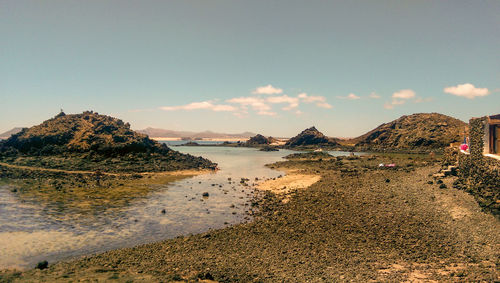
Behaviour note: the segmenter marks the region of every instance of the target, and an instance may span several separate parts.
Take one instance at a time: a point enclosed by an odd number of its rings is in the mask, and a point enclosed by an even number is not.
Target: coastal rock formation
[[[257,134],[249,139],[246,143],[246,145],[250,146],[267,145],[268,145],[277,141],[275,138],[271,137],[266,137],[260,134]]]
[[[414,115],[403,116],[393,121],[381,125],[369,132],[361,136],[350,141],[353,144],[360,149],[371,149],[375,150],[382,149],[390,149],[395,150],[402,149],[406,150],[417,149],[436,149],[445,147],[452,143],[463,140],[463,134],[466,128],[467,124],[462,121],[452,117],[437,113],[419,113]]]
[[[96,169],[111,171],[168,171],[181,169],[202,168],[215,168],[215,164],[206,159],[185,154],[172,150],[165,145],[149,139],[146,135],[138,133],[130,129],[130,125],[119,119],[89,111],[78,114],[67,115],[63,112],[39,125],[27,128],[0,143],[0,160],[19,165],[58,168],[63,168],[67,170],[92,170]]]
[[[276,147],[267,145],[262,147],[258,150],[267,152],[274,151],[278,151],[280,150]]]
[[[313,127],[306,129],[296,136],[288,140],[285,145],[289,147],[306,146],[320,145],[329,146],[335,146],[339,144],[335,139],[327,137],[313,126]]]

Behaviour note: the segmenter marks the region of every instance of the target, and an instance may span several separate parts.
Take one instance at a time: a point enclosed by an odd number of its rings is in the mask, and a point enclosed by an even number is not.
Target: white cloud
[[[382,97],[375,92],[371,92],[373,93],[370,93],[369,97],[374,99],[378,99]]]
[[[392,97],[395,98],[405,99],[409,99],[415,97],[416,95],[416,94],[413,90],[409,89],[404,89],[393,93]]]
[[[306,94],[308,93],[301,93],[297,96],[305,102],[308,103],[321,102],[325,102],[326,100],[326,98],[322,96],[310,96]]]
[[[322,108],[324,108],[329,109],[334,107],[332,106],[326,102],[326,98],[323,96],[310,96],[306,93],[300,93],[298,96],[299,99],[306,103],[315,103],[316,106]]]
[[[392,101],[384,104],[384,108],[387,109],[394,109],[395,106],[405,104],[407,100],[411,99],[416,97],[416,92],[410,89],[403,89],[393,93],[392,97]]]
[[[404,89],[393,93],[391,102],[387,102],[384,104],[384,108],[387,109],[394,109],[395,106],[406,104],[407,102],[420,103],[433,101],[432,97],[423,98],[421,97],[417,97],[416,93],[413,90],[409,89]]]
[[[202,102],[194,102],[186,105],[176,106],[164,106],[159,108],[162,110],[167,111],[188,110],[186,111],[195,110],[201,110],[199,109],[209,110],[217,112],[232,112],[237,110],[237,108],[233,106],[229,105],[219,104],[214,104],[210,101],[204,101]]]
[[[281,109],[286,110],[288,111],[298,107],[299,105],[299,98],[295,97],[290,97],[287,95],[284,95],[280,96],[275,96],[266,98],[267,102],[274,104],[279,104],[286,103],[289,105]]]
[[[360,99],[360,97],[353,93],[349,93],[348,95],[344,97],[340,96],[337,96],[337,98],[341,99],[356,100]]]
[[[244,110],[246,110],[246,106],[250,106],[253,109],[257,111],[267,111],[271,110],[271,106],[267,105],[264,99],[257,97],[237,97],[239,98],[233,98],[225,101],[229,103],[239,104],[242,106]]]
[[[225,103],[218,104],[216,99],[207,101],[195,102],[189,104],[176,106],[167,106],[159,107],[159,109],[166,111],[174,111],[183,110],[187,111],[196,110],[208,110],[216,112],[232,112],[235,116],[240,118],[247,117],[250,109],[258,115],[271,116],[279,115],[272,106],[282,104],[281,110],[288,111],[297,115],[301,115],[302,111],[298,109],[301,103],[308,103],[315,104],[317,107],[329,109],[334,107],[327,102],[324,96],[310,96],[305,93],[301,93],[296,96],[289,96],[285,94],[277,96],[246,96],[231,98],[226,100]],[[281,92],[283,90],[274,88],[270,85],[256,89],[254,93],[265,94],[263,93],[270,94],[271,93],[276,94]]]
[[[269,84],[270,85],[258,87],[251,93],[256,94],[265,94],[270,95],[275,94],[279,94],[283,93],[283,90],[280,88],[276,88]]]
[[[460,84],[456,86],[452,86],[444,88],[444,92],[452,95],[464,97],[469,99],[473,99],[477,97],[481,97],[486,96],[490,94],[490,91],[486,88],[476,88],[473,84],[467,83],[463,84]]]
[[[321,108],[330,109],[334,107],[328,103],[324,102],[319,102],[321,103],[318,103],[315,105]]]

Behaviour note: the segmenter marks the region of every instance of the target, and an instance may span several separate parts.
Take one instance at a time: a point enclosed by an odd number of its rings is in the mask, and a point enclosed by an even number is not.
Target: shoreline
[[[320,175],[321,179],[306,189],[298,189],[286,204],[270,192],[255,202],[259,209],[255,218],[250,222],[202,233],[129,248],[115,250],[49,265],[47,270],[30,270],[20,273],[3,271],[3,278],[22,281],[66,281],[74,279],[103,280],[141,280],[192,281],[208,279],[218,281],[256,281],[273,282],[293,278],[298,281],[403,281],[407,280],[428,281],[494,281],[500,278],[498,269],[500,250],[500,222],[492,215],[481,211],[473,197],[465,192],[452,188],[453,178],[444,179],[445,189],[440,188],[429,175],[439,169],[439,164],[425,157],[368,157],[288,160],[276,163],[271,166],[280,170],[284,168],[306,175]],[[378,163],[396,163],[396,168],[378,168]]]
[[[210,169],[186,169],[182,170],[167,171],[149,172],[125,173],[99,172],[99,174],[107,176],[115,176],[130,177],[138,175],[146,176],[155,175],[162,175],[183,176],[198,175],[207,173],[211,172],[215,172],[219,169],[212,170]],[[33,171],[38,171],[54,173],[76,174],[89,175],[95,175],[97,171],[73,170],[68,170],[49,168],[38,167],[18,165],[0,162],[0,167],[5,167],[15,169]]]

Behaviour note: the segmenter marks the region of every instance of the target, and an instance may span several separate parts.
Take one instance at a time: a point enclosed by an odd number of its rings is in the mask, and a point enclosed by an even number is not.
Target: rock
[[[271,146],[265,146],[261,148],[258,150],[263,151],[269,152],[272,151],[279,151],[279,149],[275,147]]]
[[[317,145],[336,146],[340,144],[334,139],[327,137],[319,131],[313,126],[313,127],[306,129],[296,136],[288,140],[285,145],[289,147]]]
[[[200,144],[196,142],[191,141],[184,144],[181,144],[181,146],[200,146]]]
[[[207,192],[205,192],[201,195],[204,197],[209,197],[209,193]]]
[[[267,145],[271,143],[269,139],[264,136],[260,134],[257,134],[249,139],[245,144],[245,145],[250,146],[263,145]]]
[[[38,269],[42,270],[48,268],[48,261],[44,260],[45,261],[38,262],[35,268]]]

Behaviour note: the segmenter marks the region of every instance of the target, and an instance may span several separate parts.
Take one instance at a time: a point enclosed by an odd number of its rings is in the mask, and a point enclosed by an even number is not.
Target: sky
[[[328,136],[354,137],[403,115],[426,112],[439,112],[468,122],[469,118],[500,113],[500,1],[315,1],[275,0],[271,1],[205,0],[160,1],[134,0],[88,0],[84,1],[62,0],[0,0],[0,133],[15,127],[32,126],[54,116],[62,109],[68,114],[91,110],[130,122],[134,130],[152,127],[176,130],[202,131],[207,130],[231,133],[248,131],[276,136],[292,136],[313,125]]]

